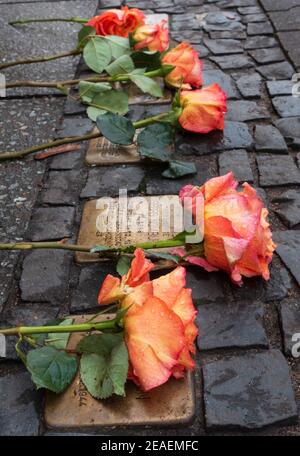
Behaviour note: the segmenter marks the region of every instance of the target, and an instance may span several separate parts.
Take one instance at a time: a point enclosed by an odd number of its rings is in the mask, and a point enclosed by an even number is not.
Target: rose
[[[199,90],[187,91],[183,90],[180,94],[180,104],[182,108],[182,112],[179,116],[178,120],[182,127],[186,130],[197,133],[208,133],[214,129],[224,130],[224,116],[227,111],[226,100],[226,95],[218,85],[219,84],[214,84]]]
[[[179,197],[183,203],[185,197],[189,197],[193,200],[199,196],[204,198],[204,253],[205,259],[201,258],[199,263],[193,256],[191,262],[212,271],[220,269],[225,271],[230,275],[233,282],[242,285],[242,276],[248,277],[261,276],[266,280],[270,278],[269,267],[276,246],[272,240],[272,236],[267,219],[268,211],[264,206],[262,201],[257,195],[255,190],[247,183],[243,183],[243,190],[239,192],[236,190],[238,183],[231,172],[226,175],[208,180],[202,187],[196,187],[189,185],[181,189]],[[192,205],[194,217],[196,212],[194,204]]]
[[[162,20],[159,24],[151,25],[144,25],[137,28],[133,35],[133,39],[135,42],[134,49],[138,50],[146,48],[151,51],[157,51],[162,52],[169,48],[169,32],[166,26],[167,20]]]
[[[185,288],[185,271],[184,267],[178,267],[170,273],[150,282],[149,273],[154,267],[154,263],[146,259],[142,249],[136,249],[134,258],[127,274],[120,279],[109,275],[104,280],[98,299],[99,304],[108,304],[119,300],[122,308],[127,310],[124,320],[125,339],[129,355],[129,373],[128,377],[145,391],[159,386],[167,381],[172,375],[177,378],[182,377],[185,369],[193,369],[195,364],[190,354],[195,352],[194,341],[198,332],[194,322],[196,315],[196,311],[193,305],[190,289]]]
[[[184,42],[165,54],[162,59],[162,64],[172,65],[175,67],[165,78],[166,83],[173,87],[180,87],[186,90],[191,90],[192,86],[197,88],[201,87],[203,83],[202,76],[202,63],[199,58],[198,54],[188,43]]]
[[[144,24],[144,14],[138,9],[134,8],[130,9],[126,6],[119,9],[111,9],[106,11],[100,15],[93,18],[85,25],[94,27],[96,30],[96,34],[101,36],[110,35],[115,35],[119,36],[126,37],[131,33],[135,31],[138,27]]]

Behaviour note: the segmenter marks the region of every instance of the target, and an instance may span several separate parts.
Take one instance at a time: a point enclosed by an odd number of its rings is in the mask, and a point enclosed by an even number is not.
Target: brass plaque
[[[172,425],[189,423],[195,416],[195,397],[193,376],[189,374],[182,380],[171,379],[164,385],[147,393],[142,392],[132,382],[128,382],[126,389],[126,397],[114,396],[107,400],[96,400],[87,391],[78,373],[73,382],[65,392],[58,395],[47,391],[45,407],[45,422],[47,427],[70,429],[103,427],[107,426]],[[69,338],[68,349],[74,349],[83,335],[75,332]],[[75,323],[82,323],[92,316],[75,316]]]
[[[117,164],[130,163],[136,163],[141,161],[140,156],[137,149],[136,143],[131,144],[133,145],[125,146],[111,143],[110,141],[103,137],[101,137],[90,140],[88,148],[86,154],[85,160],[88,165],[100,165],[104,166]]]
[[[77,244],[85,246],[90,248],[96,245],[102,245],[116,247],[136,244],[149,241],[172,239],[177,234],[183,231],[183,210],[178,195],[165,195],[161,196],[151,196],[120,198],[102,198],[85,202]],[[92,262],[100,260],[99,255],[82,252],[76,252],[75,258],[78,263]]]

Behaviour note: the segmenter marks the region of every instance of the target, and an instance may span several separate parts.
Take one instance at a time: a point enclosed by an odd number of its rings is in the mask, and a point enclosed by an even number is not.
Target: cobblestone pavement
[[[198,175],[188,181],[200,182],[233,169],[239,181],[252,182],[269,206],[271,222],[278,248],[271,270],[271,279],[267,284],[258,279],[247,280],[244,288],[236,289],[223,274],[208,274],[195,269],[188,270],[188,281],[199,309],[198,319],[201,329],[198,341],[196,384],[197,401],[195,422],[175,429],[156,429],[157,433],[172,435],[230,434],[299,435],[300,363],[291,356],[292,335],[300,331],[300,169],[300,99],[292,96],[292,75],[300,70],[300,0],[135,0],[124,3],[149,11],[169,14],[171,31],[173,40],[190,40],[204,61],[205,82],[217,81],[229,95],[227,122],[224,134],[177,136],[175,153],[197,163]],[[107,169],[110,179],[105,179],[106,168],[89,168],[84,163],[85,144],[81,151],[38,162],[31,158],[0,165],[0,241],[60,239],[66,237],[76,240],[84,202],[94,197],[118,195],[119,179],[128,182],[132,194],[146,193],[150,195],[176,193],[187,180],[171,181],[161,178],[159,171],[141,166],[117,166]],[[71,254],[59,251],[34,251],[26,254],[0,253],[0,325],[37,322],[42,324],[60,314],[90,312],[103,278],[110,268],[99,264],[77,266]],[[20,27],[6,25],[10,19],[32,16],[92,16],[97,9],[121,5],[118,0],[78,0],[60,1],[0,0],[0,52],[2,61],[28,55],[48,54],[70,49],[75,45],[77,26],[68,24],[32,24]],[[90,121],[80,121],[84,116],[77,105],[50,91],[19,89],[0,101],[0,150],[14,150],[59,136],[83,133],[92,129]],[[53,434],[44,427],[42,416],[43,394],[35,392],[28,375],[16,358],[11,341],[7,358],[0,363],[0,435]],[[8,79],[62,79],[80,75],[84,69],[77,58],[68,58],[62,61],[16,68],[5,73]],[[153,434],[153,430],[121,430],[125,434]],[[120,430],[99,429],[98,433],[119,434]]]

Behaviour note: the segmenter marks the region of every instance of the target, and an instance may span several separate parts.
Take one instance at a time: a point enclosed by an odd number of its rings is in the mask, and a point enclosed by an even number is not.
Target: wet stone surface
[[[276,232],[273,234],[273,238],[277,246],[276,251],[278,255],[297,281],[298,285],[300,285],[300,232],[295,230],[288,231]]]
[[[73,207],[46,207],[44,208],[39,208],[35,209],[29,228],[29,236],[30,240],[35,241],[58,240],[71,236],[73,231],[72,227],[75,212]]]
[[[280,315],[281,325],[283,336],[284,345],[285,353],[290,356],[292,355],[292,351],[293,347],[300,339],[293,335],[299,335],[300,319],[300,304],[298,300],[288,300],[281,303],[280,310]]]
[[[230,101],[228,104],[228,108],[227,119],[232,121],[239,118],[239,121],[248,121],[252,120],[265,119],[269,118],[269,113],[264,109],[266,108],[258,106],[256,102],[250,101],[240,100],[235,101]]]
[[[259,98],[261,94],[261,90],[262,80],[261,76],[257,73],[253,73],[253,74],[241,76],[241,77],[237,79],[236,83],[239,90],[243,97],[248,98]]]
[[[276,206],[275,211],[280,217],[288,227],[292,228],[296,225],[300,224],[300,194],[299,190],[293,190],[291,189],[272,199]]]
[[[203,367],[204,385],[204,395],[206,426],[209,430],[220,429],[254,429],[280,422],[293,423],[297,420],[297,408],[291,382],[288,365],[282,353],[277,350],[271,350],[267,352],[231,358],[207,364]]]
[[[259,152],[287,152],[288,148],[283,137],[277,128],[271,125],[257,125],[255,129],[254,137],[255,145],[255,149]]]
[[[264,311],[263,306],[260,304],[246,302],[227,304],[223,303],[217,304],[199,305],[197,320],[200,329],[197,341],[199,350],[208,350],[222,348],[238,348],[255,346],[268,347],[268,340],[262,322]]]
[[[264,187],[280,185],[296,184],[300,184],[300,171],[297,167],[292,157],[287,155],[283,155],[263,154],[257,154],[257,160],[259,172],[259,179],[260,185]]]
[[[219,174],[222,175],[226,174],[231,171],[234,173],[236,179],[240,182],[246,182],[244,181],[253,182],[254,178],[250,165],[247,152],[246,150],[234,150],[232,151],[228,151],[220,154],[219,159]]]
[[[225,294],[224,289],[222,282],[223,276],[219,274],[215,273],[207,274],[200,268],[195,268],[191,267],[187,269],[187,287],[193,289],[193,300],[196,305],[202,305],[208,303],[224,302],[225,298]]]
[[[289,274],[287,270],[283,267],[278,267],[271,264],[270,271],[270,280],[264,284],[265,286],[265,298],[264,298],[266,302],[275,301],[279,301],[287,297],[289,292],[292,287],[292,282]]]
[[[39,411],[41,407],[41,393],[37,393],[30,377],[29,373],[20,372],[14,374],[10,374],[0,378],[0,398],[1,402],[0,417],[0,435],[5,436],[33,436],[38,435],[39,429]]]
[[[21,296],[24,301],[39,302],[49,302],[56,306],[59,303],[64,302],[65,296],[68,286],[69,273],[72,256],[69,252],[57,250],[52,251],[46,250],[36,250],[27,254],[23,263],[23,268],[20,282]]]
[[[81,193],[81,198],[87,198],[105,196],[119,196],[119,189],[127,189],[127,191],[132,192],[137,191],[145,174],[139,167],[127,166],[123,165],[118,167],[101,167],[90,169],[86,184]]]

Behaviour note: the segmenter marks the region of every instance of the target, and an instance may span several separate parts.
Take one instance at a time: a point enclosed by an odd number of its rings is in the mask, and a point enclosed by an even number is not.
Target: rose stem
[[[9,22],[9,25],[24,24],[31,23],[35,23],[54,22],[66,22],[79,23],[83,24],[89,21],[86,19],[75,17],[71,17],[73,18],[43,18],[37,19],[31,18]]]
[[[29,58],[31,59],[18,60],[5,63],[4,64],[0,64],[0,71],[9,67],[26,64],[30,64],[34,63],[45,62],[54,60],[71,56],[79,55],[82,52],[76,48],[75,50],[69,51],[63,53],[50,56],[43,57]]]
[[[70,137],[52,141],[44,144],[35,146],[15,152],[7,152],[0,154],[0,161],[21,158],[32,153],[47,149],[53,147],[71,143],[86,141],[92,139],[97,138],[101,136],[100,132],[96,133],[93,133],[81,136]],[[162,114],[141,120],[133,123],[135,128],[141,128],[159,121],[170,113],[162,113]]]

